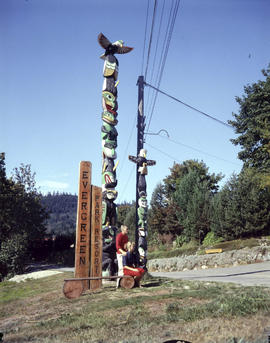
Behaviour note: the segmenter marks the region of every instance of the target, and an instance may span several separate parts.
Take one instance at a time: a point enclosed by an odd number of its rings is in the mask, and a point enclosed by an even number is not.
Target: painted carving
[[[98,37],[98,41],[100,45],[105,51],[100,57],[104,60],[103,73],[104,79],[102,89],[102,125],[101,132],[103,161],[102,166],[102,214],[103,236],[103,259],[102,270],[110,275],[114,275],[117,271],[115,239],[116,234],[117,208],[114,202],[118,194],[115,188],[117,185],[116,169],[118,162],[114,162],[117,156],[116,150],[117,146],[117,139],[118,133],[115,127],[118,123],[117,116],[118,105],[117,98],[118,93],[117,84],[119,63],[114,54],[124,54],[130,52],[133,48],[125,46],[122,40],[111,43],[101,32]]]
[[[146,159],[146,155],[147,151],[145,149],[141,149],[138,156],[128,156],[129,160],[137,164],[138,166],[138,174],[139,172],[138,181],[138,190],[139,196],[137,213],[138,215],[138,233],[139,237],[138,242],[138,250],[140,259],[140,263],[142,267],[146,269],[147,257],[147,242],[146,238],[148,234],[147,231],[147,212],[148,208],[146,194],[147,196],[146,187],[147,189],[145,176],[148,174],[147,166],[152,166],[156,164],[156,161]]]

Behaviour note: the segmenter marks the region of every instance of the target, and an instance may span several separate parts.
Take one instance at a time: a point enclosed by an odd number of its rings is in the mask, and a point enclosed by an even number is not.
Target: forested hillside
[[[42,205],[48,210],[49,218],[46,223],[46,232],[49,234],[58,236],[60,235],[69,236],[75,234],[76,226],[77,197],[78,196],[66,193],[61,194],[57,192],[58,193],[49,193],[45,196],[42,196]]]

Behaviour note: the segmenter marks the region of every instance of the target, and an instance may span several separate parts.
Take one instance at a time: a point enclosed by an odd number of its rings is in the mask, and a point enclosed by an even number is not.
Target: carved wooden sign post
[[[76,239],[75,256],[75,278],[101,277],[102,271],[102,236],[101,221],[102,209],[101,200],[102,196],[100,187],[94,186],[91,185],[91,163],[87,161],[81,161],[80,164],[78,201],[77,214]],[[92,280],[94,281],[85,280],[83,283],[85,289],[96,289],[101,287],[101,280]]]
[[[91,260],[90,277],[97,277],[102,276],[102,230],[101,226],[102,206],[102,195],[101,188],[96,186],[92,186],[92,198],[91,221],[91,238],[90,240]],[[102,287],[102,278],[97,280],[90,280],[90,289],[97,289]]]

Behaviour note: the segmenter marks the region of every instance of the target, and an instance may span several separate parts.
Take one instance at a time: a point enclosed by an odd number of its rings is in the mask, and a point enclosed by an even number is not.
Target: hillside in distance
[[[49,235],[64,236],[68,236],[75,235],[76,225],[77,201],[77,195],[74,195],[66,193],[60,193],[49,193],[42,197],[42,204],[47,210],[49,214],[49,218],[47,221],[46,226],[47,230],[46,231]]]

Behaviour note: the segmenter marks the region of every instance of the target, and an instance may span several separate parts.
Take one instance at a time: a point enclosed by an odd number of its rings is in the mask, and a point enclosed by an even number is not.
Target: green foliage
[[[224,186],[222,190],[215,197],[213,204],[213,208],[211,222],[211,231],[218,237],[223,237],[228,240],[229,239],[241,238],[260,235],[265,233],[269,230],[270,224],[270,193],[268,188],[261,189],[259,176],[255,174],[253,169],[244,169],[238,176],[234,175],[231,178]]]
[[[171,174],[164,179],[164,184],[160,183],[157,185],[152,195],[151,203],[151,210],[149,213],[148,223],[151,231],[158,233],[160,242],[166,240],[169,234],[172,240],[181,235],[186,243],[193,238],[201,241],[209,230],[210,222],[210,200],[213,194],[217,192],[218,188],[217,183],[221,180],[222,175],[209,174],[208,168],[203,161],[199,162],[195,160],[183,161],[183,164],[174,164],[170,170]]]
[[[44,207],[45,207],[49,214],[49,218],[46,222],[46,233],[57,236],[75,236],[76,226],[77,202],[77,195],[74,195],[66,193],[49,193],[42,197],[42,203]]]
[[[254,167],[258,172],[265,173],[270,177],[270,94],[270,64],[268,69],[262,71],[265,78],[265,80],[244,87],[245,95],[241,98],[236,96],[236,100],[240,106],[240,110],[239,114],[233,114],[236,120],[228,122],[234,127],[236,132],[239,136],[235,139],[230,140],[236,145],[240,145],[242,149],[238,154],[239,158],[244,162],[244,167],[247,168]]]
[[[176,237],[175,243],[177,248],[178,248],[182,247],[185,242],[186,244],[186,237],[184,235],[180,235]]]
[[[184,176],[179,183],[174,194],[174,200],[178,205],[180,209],[176,213],[177,217],[183,228],[183,234],[187,242],[193,239],[201,242],[208,231],[210,226],[210,209],[211,193],[209,189],[209,183],[205,180],[201,180],[200,174],[195,169]]]
[[[213,174],[209,174],[209,169],[203,161],[191,160],[185,160],[182,164],[174,163],[173,168],[170,168],[171,174],[164,179],[164,190],[167,198],[171,198],[181,181],[181,179],[192,171],[196,171],[199,176],[202,182],[206,181],[211,191],[216,192],[218,188],[217,184],[223,177],[221,173],[217,175]]]
[[[136,211],[135,202],[129,209],[127,213],[124,221],[124,225],[128,226],[129,230],[128,236],[130,241],[134,241],[135,239],[135,231],[136,215]]]
[[[20,168],[14,170],[13,179],[7,179],[5,168],[5,155],[1,153],[0,160],[0,206],[1,210],[0,215],[0,254],[1,272],[0,279],[9,274],[15,273],[22,270],[26,260],[26,253],[31,258],[31,250],[37,240],[41,239],[44,235],[45,229],[44,222],[47,218],[47,214],[45,210],[42,206],[40,196],[35,187],[34,176],[31,172],[30,166],[21,164]]]
[[[130,203],[124,202],[125,203],[118,204],[117,207],[117,227],[121,227],[124,223],[127,215],[129,211],[132,206],[135,206],[135,202]]]
[[[0,257],[0,280],[7,276],[11,273],[11,276],[16,273],[21,273],[26,262],[28,257],[27,253],[29,248],[29,243],[25,234],[15,233],[9,238],[1,242]]]
[[[207,247],[210,246],[212,246],[221,242],[224,240],[222,237],[216,237],[214,233],[215,232],[208,232],[203,241],[202,244]]]

